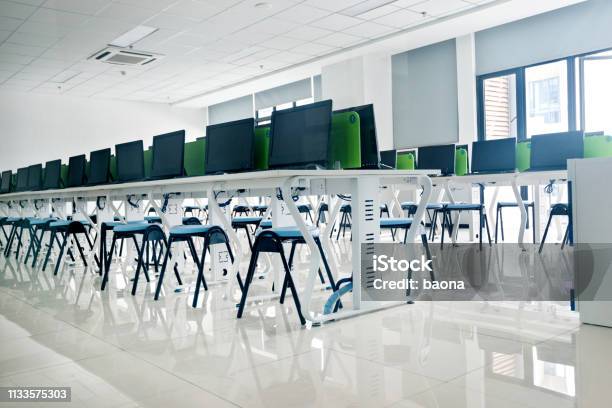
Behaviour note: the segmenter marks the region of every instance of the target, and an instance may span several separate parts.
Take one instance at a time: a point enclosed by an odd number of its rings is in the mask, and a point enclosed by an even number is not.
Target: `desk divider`
[[[407,152],[398,152],[396,165],[397,169],[404,170],[413,170],[417,167],[415,165],[416,161],[415,158],[415,154],[412,150]]]
[[[206,139],[202,138],[195,141],[186,143],[184,149],[184,168],[187,176],[203,176],[205,173],[205,159]]]
[[[68,186],[68,171],[69,169],[67,164],[62,164],[61,167],[61,181],[64,188],[67,186]]]
[[[612,157],[612,136],[600,135],[595,136],[586,136],[584,139],[584,158],[608,157]]]
[[[111,155],[110,160],[110,171],[111,177],[113,181],[117,180],[117,162],[116,157],[115,155]]]
[[[256,169],[261,170],[267,170],[269,166],[268,167],[269,154],[270,132],[270,127],[256,127],[254,135],[254,165]]]
[[[145,178],[149,178],[151,174],[152,170],[152,149],[150,146],[149,149],[145,150],[144,153],[144,168]]]
[[[334,168],[337,161],[342,169],[361,168],[361,151],[360,128],[360,118],[357,112],[343,112],[333,114],[332,119],[332,127],[330,135],[330,145],[329,164],[330,168]]]
[[[522,172],[528,170],[530,167],[531,145],[531,141],[524,141],[517,143],[516,159],[516,163],[518,171]]]

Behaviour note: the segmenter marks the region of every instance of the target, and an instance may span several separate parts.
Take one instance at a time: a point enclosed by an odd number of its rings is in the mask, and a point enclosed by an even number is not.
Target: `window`
[[[263,108],[256,111],[256,125],[270,125],[271,121],[272,112],[275,111],[287,109],[298,106],[309,104],[314,102],[314,100],[312,97],[304,99],[298,101],[290,102],[267,108]]]
[[[568,127],[568,113],[567,60],[534,66],[525,69],[526,107],[527,111],[526,120],[526,136],[567,131]]]
[[[517,137],[517,131],[516,86],[516,74],[511,74],[507,75],[499,76],[483,79],[484,124],[484,131],[487,139],[491,139],[511,137]]]
[[[585,132],[603,132],[607,135],[612,135],[612,115],[610,111],[610,100],[612,93],[612,51],[600,53],[586,56],[580,58],[580,86],[581,92],[577,93],[582,97],[581,112],[581,123],[585,123],[582,127]]]

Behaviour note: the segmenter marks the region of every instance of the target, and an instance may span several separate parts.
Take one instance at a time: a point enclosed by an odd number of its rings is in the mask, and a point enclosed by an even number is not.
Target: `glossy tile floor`
[[[99,275],[78,265],[65,265],[56,278],[50,269],[43,273],[0,255],[0,386],[72,386],[72,403],[55,403],[51,406],[124,407],[242,406],[247,407],[345,406],[400,407],[608,407],[612,378],[612,329],[580,325],[577,314],[569,311],[567,304],[540,303],[422,302],[393,308],[316,327],[300,327],[291,299],[282,307],[276,300],[249,304],[243,319],[236,319],[235,301],[224,298],[224,285],[214,285],[203,295],[202,307],[191,309],[192,293],[174,293],[174,279],[169,273],[166,290],[159,302],[153,302],[154,280],[148,285],[142,280],[136,297],[129,294],[131,267],[114,267],[108,290],[101,293]],[[339,260],[348,266],[347,241],[336,245]],[[299,253],[298,270],[305,269],[306,251]],[[188,288],[194,280],[190,269],[182,274]],[[316,300],[321,301],[326,294],[318,293]]]

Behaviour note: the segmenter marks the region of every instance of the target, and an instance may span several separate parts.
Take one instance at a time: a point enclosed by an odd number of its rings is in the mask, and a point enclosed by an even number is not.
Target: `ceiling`
[[[171,103],[212,91],[368,42],[378,38],[476,7],[494,0],[151,0],[0,0],[0,90],[39,93],[58,93],[76,96]],[[140,24],[157,28],[156,32],[134,44],[134,49],[164,54],[164,59],[143,67],[116,66],[86,59],[116,38]]]

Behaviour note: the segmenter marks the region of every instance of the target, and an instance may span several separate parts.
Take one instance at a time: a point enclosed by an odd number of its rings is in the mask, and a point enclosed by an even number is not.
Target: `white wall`
[[[107,147],[113,147],[118,143],[141,139],[149,146],[154,135],[181,129],[186,129],[186,139],[191,140],[204,135],[207,120],[206,109],[193,109],[173,107],[163,104],[82,98],[77,98],[64,95],[39,95],[1,92],[0,97],[0,169],[16,170],[17,168],[60,158],[67,162],[68,157]]]

